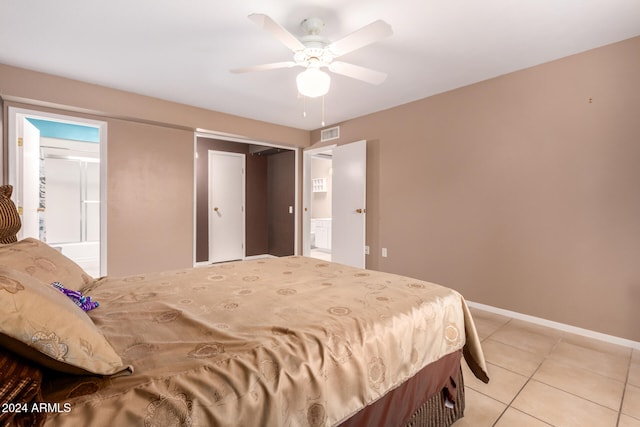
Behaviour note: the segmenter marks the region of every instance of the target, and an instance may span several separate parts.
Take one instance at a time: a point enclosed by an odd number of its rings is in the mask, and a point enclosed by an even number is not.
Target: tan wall
[[[303,147],[309,145],[309,132],[238,117],[89,84],[0,64],[0,96],[4,101],[2,119],[6,120],[9,105],[107,121],[108,154],[107,193],[107,262],[109,275],[125,275],[176,268],[189,267],[193,264],[194,172],[194,130],[199,128],[234,134],[295,147]],[[3,126],[3,142],[7,137],[7,127]],[[6,168],[2,168],[5,176],[0,181],[6,180]],[[8,145],[2,143],[5,154]]]
[[[193,147],[193,132],[123,121],[111,121],[108,126],[107,183],[107,259],[108,273],[115,276],[187,267],[193,265],[193,194],[194,176],[193,151],[186,148]]]
[[[640,61],[640,37],[511,74],[350,121],[341,124],[341,143],[368,139],[367,235],[372,254],[368,258],[367,267],[413,276],[455,288],[470,300],[633,340],[640,340]],[[388,258],[379,257],[381,247],[388,247]],[[312,141],[319,140],[319,132],[312,133]]]

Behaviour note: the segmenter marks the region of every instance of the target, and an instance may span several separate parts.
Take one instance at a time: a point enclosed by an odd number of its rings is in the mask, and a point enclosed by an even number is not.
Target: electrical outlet
[[[381,253],[382,251],[382,257],[387,257],[388,254],[387,249],[388,248],[382,248]]]
[[[370,247],[367,245],[364,246],[364,251],[365,255],[369,255],[370,253]]]

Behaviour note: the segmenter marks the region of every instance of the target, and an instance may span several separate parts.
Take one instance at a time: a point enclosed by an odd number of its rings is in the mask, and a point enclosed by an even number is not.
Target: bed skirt
[[[465,397],[462,371],[459,372],[458,379],[457,395],[453,408],[447,408],[445,405],[445,398],[443,393],[438,393],[430,398],[420,407],[416,410],[408,421],[403,427],[450,427],[454,422],[463,417],[465,405]]]
[[[424,368],[397,388],[391,391],[374,403],[364,408],[338,425],[338,427],[448,427],[463,415],[464,407],[464,388],[461,369],[461,351],[456,351],[429,365]]]

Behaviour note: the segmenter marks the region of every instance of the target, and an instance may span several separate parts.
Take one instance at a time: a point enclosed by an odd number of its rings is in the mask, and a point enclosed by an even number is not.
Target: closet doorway
[[[251,140],[202,132],[195,135],[195,174],[194,265],[204,265],[216,262],[225,262],[222,258],[212,257],[210,253],[210,245],[222,245],[221,252],[225,251],[226,238],[219,233],[211,233],[210,218],[216,207],[220,210],[220,206],[209,203],[212,184],[209,175],[209,151],[232,153],[244,156],[245,162],[244,181],[244,224],[243,259],[270,256],[285,256],[297,254],[297,229],[299,224],[296,213],[298,186],[296,170],[298,170],[298,150],[285,147],[269,145]],[[216,177],[217,182],[224,182],[224,178]]]
[[[47,242],[80,265],[86,271],[95,278],[106,274],[106,156],[106,122],[13,107],[9,107],[8,182],[14,186],[13,198],[21,215],[22,227],[18,235],[19,239],[31,237]]]

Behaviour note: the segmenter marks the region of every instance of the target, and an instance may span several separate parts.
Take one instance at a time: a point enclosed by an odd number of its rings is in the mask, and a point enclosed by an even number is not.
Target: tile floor
[[[482,427],[486,426],[507,427],[640,427],[640,351],[576,335],[473,308],[472,312],[481,340],[491,380],[487,385],[476,379],[464,363],[466,406],[464,418],[454,423],[454,427]]]

